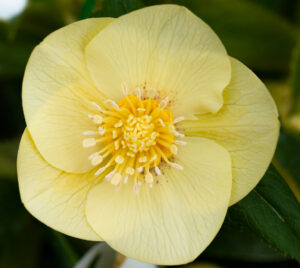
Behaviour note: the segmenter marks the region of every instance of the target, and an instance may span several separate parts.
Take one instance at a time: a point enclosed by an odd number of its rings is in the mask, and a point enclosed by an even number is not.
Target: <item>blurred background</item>
[[[45,226],[32,217],[24,208],[19,198],[16,169],[16,158],[20,137],[25,127],[21,101],[22,80],[27,60],[33,48],[43,40],[49,33],[74,21],[90,17],[108,16],[116,17],[144,6],[163,3],[177,3],[187,7],[210,25],[222,40],[229,54],[235,57],[247,65],[266,83],[278,106],[282,127],[278,146],[273,163],[299,201],[300,197],[300,52],[299,32],[300,22],[300,0],[177,0],[173,1],[143,0],[0,0],[0,151],[0,268],[21,268],[49,267],[66,268],[73,267],[84,254],[92,247],[94,243],[68,237]],[[261,238],[248,226],[234,221],[239,206],[230,209],[222,229],[213,242],[195,262],[196,267],[300,267],[296,262]],[[126,267],[144,267],[140,264],[131,264]],[[96,267],[97,263],[92,263],[90,267]],[[107,247],[108,254],[114,254]]]

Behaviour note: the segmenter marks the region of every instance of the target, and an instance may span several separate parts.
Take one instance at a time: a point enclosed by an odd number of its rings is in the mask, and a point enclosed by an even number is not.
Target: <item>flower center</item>
[[[98,110],[98,114],[89,115],[97,127],[97,131],[86,131],[82,134],[95,137],[83,139],[83,147],[92,147],[98,143],[103,146],[100,150],[92,154],[89,158],[92,164],[96,166],[102,164],[95,174],[97,176],[107,170],[112,170],[104,177],[114,185],[119,186],[126,184],[129,178],[134,180],[134,192],[138,193],[139,188],[143,183],[152,188],[155,179],[161,175],[160,165],[163,161],[174,168],[183,169],[180,165],[170,161],[170,157],[177,154],[178,145],[184,145],[185,143],[176,139],[185,136],[176,130],[175,124],[184,119],[182,116],[174,120],[171,112],[166,107],[169,101],[165,99],[159,102],[152,98],[141,98],[141,93],[139,89],[137,91],[137,96],[128,96],[126,86],[122,83],[125,97],[117,103],[111,100],[106,100],[103,108],[96,103],[92,103],[94,107]]]

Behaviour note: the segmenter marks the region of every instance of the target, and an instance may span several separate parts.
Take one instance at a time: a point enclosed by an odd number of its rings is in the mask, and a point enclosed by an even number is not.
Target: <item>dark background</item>
[[[299,31],[300,21],[300,1],[294,0],[197,0],[192,1],[104,0],[100,1],[92,0],[30,0],[22,13],[8,21],[0,21],[0,264],[0,268],[72,267],[94,243],[68,237],[49,228],[35,220],[24,208],[19,197],[15,164],[19,141],[25,126],[21,100],[22,80],[27,60],[33,48],[51,32],[71,22],[93,16],[108,16],[117,17],[130,11],[151,4],[174,2],[186,6],[211,26],[219,36],[230,54],[246,64],[267,84],[277,103],[280,112],[282,127],[278,148],[273,163],[284,178],[296,197],[300,200],[300,141],[299,137],[300,125],[293,119],[300,114],[299,102],[300,82],[300,59]],[[225,267],[300,267],[286,254],[282,254],[274,247],[269,245],[246,226],[239,224],[233,224],[229,214],[221,231],[211,245],[195,262],[207,261]]]

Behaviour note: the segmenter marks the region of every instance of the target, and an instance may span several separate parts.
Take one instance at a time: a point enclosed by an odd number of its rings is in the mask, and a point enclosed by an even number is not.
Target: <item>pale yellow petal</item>
[[[83,20],[69,25],[56,31],[48,36],[42,43],[35,48],[31,56],[27,65],[23,83],[23,104],[26,122],[33,139],[40,152],[46,160],[54,166],[69,172],[85,172],[91,169],[91,165],[87,158],[94,150],[88,149],[82,147],[82,132],[88,130],[94,126],[88,118],[89,113],[95,112],[90,102],[103,100],[102,95],[94,85],[88,73],[84,58],[84,48],[90,39],[113,20],[109,18],[100,18]]]
[[[113,22],[96,36],[89,44],[86,49],[86,57],[88,68],[95,83],[102,92],[109,98],[116,100],[122,99],[121,83],[126,82],[130,94],[136,94],[136,87],[140,88],[143,95],[152,88],[156,89],[158,98],[169,97],[170,105],[174,115],[187,115],[195,113],[216,112],[222,105],[222,94],[223,90],[229,82],[231,72],[230,61],[221,42],[211,28],[200,19],[184,7],[173,5],[162,5],[149,7],[124,15]]]
[[[201,138],[187,138],[187,145],[180,148],[174,161],[183,166],[184,170],[178,170],[165,165],[162,166],[162,175],[156,178],[152,189],[143,184],[138,195],[133,192],[133,184],[131,180],[117,192],[111,184],[106,181],[98,185],[90,191],[87,201],[86,213],[89,224],[108,244],[121,253],[129,257],[146,262],[158,264],[180,264],[192,261],[205,249],[215,236],[221,225],[225,216],[230,197],[232,177],[231,172],[231,162],[229,154],[224,148],[212,141]]]
[[[232,58],[232,79],[229,85],[224,92],[224,106],[217,114],[199,115],[197,121],[181,123],[187,135],[205,137],[214,140],[226,148],[230,154],[232,159],[233,177],[232,194],[230,203],[234,204],[248,194],[256,185],[263,176],[271,161],[276,147],[279,133],[279,125],[277,109],[272,98],[264,84],[258,79],[256,75],[240,62]]]
[[[90,240],[102,240],[88,225],[85,215],[85,203],[88,192],[95,183],[95,179],[93,173],[88,173],[84,175],[80,174],[72,174],[64,172],[53,167],[43,159],[37,150],[29,134],[28,130],[25,130],[20,145],[17,163],[19,186],[22,201],[29,212],[35,217],[53,229],[78,238]]]

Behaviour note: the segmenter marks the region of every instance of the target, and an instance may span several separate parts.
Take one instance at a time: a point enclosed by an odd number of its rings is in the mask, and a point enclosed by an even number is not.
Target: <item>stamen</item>
[[[95,176],[97,176],[104,172],[106,168],[106,166],[102,167],[95,172]]]
[[[94,115],[93,118],[93,122],[96,124],[101,124],[103,121],[103,117],[99,115]]]
[[[106,180],[110,181],[113,176],[114,176],[115,172],[116,171],[112,171],[106,175],[105,178]]]
[[[105,111],[97,104],[98,103],[93,102],[91,103],[98,111],[103,112]]]
[[[154,167],[155,171],[156,175],[157,173],[157,176],[160,176],[162,174],[160,168],[158,166],[155,166],[155,169]]]
[[[175,140],[175,144],[180,145],[186,145],[186,142],[185,141]]]
[[[95,134],[95,132],[93,131],[84,131],[83,134],[83,136],[91,136]]]
[[[175,136],[176,137],[182,138],[186,136],[185,135],[177,131],[173,131],[173,133]]]
[[[83,147],[87,148],[90,147],[91,147],[95,145],[96,145],[96,139],[94,138],[87,138],[83,140],[83,145],[82,143]]]
[[[153,183],[153,175],[151,173],[147,173],[145,177],[145,179],[146,183],[150,184]]]
[[[98,132],[101,136],[105,134],[106,132],[106,130],[100,126],[98,128]]]
[[[160,118],[159,117],[158,122],[162,125],[160,126],[165,127],[165,125],[162,119]]]
[[[96,155],[98,156],[94,156],[91,160],[92,165],[96,166],[96,165],[100,164],[103,160],[103,157],[100,155]]]
[[[123,183],[126,184],[127,184],[129,176],[125,176],[123,180]]]
[[[176,118],[175,118],[173,122],[175,124],[176,124],[184,120],[185,119],[184,116],[180,116]]]
[[[115,162],[118,164],[122,164],[124,161],[125,160],[123,156],[119,155],[115,158]]]
[[[112,176],[111,180],[111,184],[116,185],[118,185],[122,179],[122,175],[120,173],[116,173]]]
[[[144,172],[143,171],[143,167],[141,166],[136,170],[140,173]]]
[[[163,101],[162,99],[159,105],[159,109],[161,109],[161,110],[165,108],[166,108],[167,105],[169,100],[167,96],[165,99],[164,97]]]
[[[137,93],[137,96],[140,100],[142,96],[141,89],[139,87],[136,89]]]
[[[122,82],[121,85],[122,90],[124,95],[127,96],[128,95],[128,91],[127,84],[124,82]]]
[[[186,141],[180,141],[174,137],[181,138],[185,136],[175,128],[175,124],[183,120],[183,116],[178,117],[173,120],[169,115],[170,111],[166,110],[169,101],[168,97],[162,99],[159,103],[151,97],[147,99],[143,98],[141,88],[136,88],[136,96],[128,96],[129,92],[126,83],[120,83],[125,97],[118,103],[109,99],[104,102],[101,106],[94,102],[92,104],[100,114],[91,114],[87,116],[98,126],[95,130],[88,130],[83,132],[83,136],[93,136],[84,138],[82,142],[83,147],[91,147],[101,142],[101,149],[87,157],[93,166],[103,165],[94,173],[97,177],[109,168],[113,169],[104,177],[112,184],[116,186],[116,191],[129,180],[133,180],[134,191],[137,195],[142,184],[146,184],[151,189],[154,185],[155,180],[154,175],[159,176],[163,174],[159,167],[161,162],[165,162],[171,167],[182,170],[182,166],[169,160],[173,156],[177,154],[179,145],[185,145]],[[149,88],[146,92],[146,96],[157,94],[155,88]],[[105,166],[101,163],[108,157]]]
[[[183,170],[184,169],[183,166],[180,165],[176,163],[172,162],[168,162],[168,164],[172,166],[174,168],[179,170]]]
[[[123,124],[122,120],[119,120],[118,123],[115,124],[114,127],[118,128],[122,126]]]
[[[112,108],[116,108],[114,109],[118,110],[120,109],[118,105],[115,101],[109,99],[104,101],[105,106],[109,109]]]
[[[135,171],[133,168],[129,167],[127,167],[126,170],[126,174],[131,175],[133,175]]]
[[[177,154],[178,150],[177,146],[174,144],[172,144],[170,148],[170,150],[175,156]]]
[[[148,89],[149,93],[148,94],[149,98],[154,98],[156,94],[157,90],[154,88],[150,88]]]

